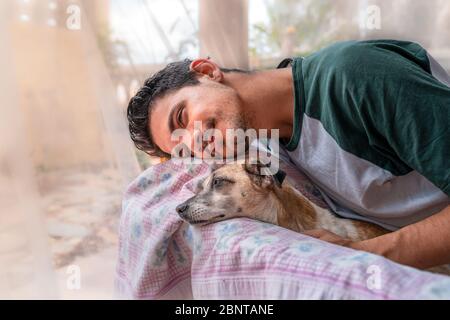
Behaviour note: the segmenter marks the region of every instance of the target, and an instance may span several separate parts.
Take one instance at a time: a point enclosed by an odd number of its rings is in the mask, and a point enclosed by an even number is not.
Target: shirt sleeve
[[[366,117],[372,123],[365,123],[370,135],[381,135],[386,141],[388,145],[402,161],[412,169],[417,171],[448,195],[450,195],[450,137],[449,132],[450,116],[450,88],[435,78],[432,74],[427,54],[425,50],[417,44],[408,42],[393,42],[391,43],[376,43],[367,50],[367,57],[374,63],[382,68],[380,73],[373,72],[379,77],[372,80],[373,89],[369,90],[369,94],[374,103],[369,104]],[[371,131],[371,124],[375,130]]]

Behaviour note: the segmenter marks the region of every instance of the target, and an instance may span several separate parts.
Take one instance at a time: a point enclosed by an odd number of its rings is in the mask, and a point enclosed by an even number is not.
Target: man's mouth
[[[220,154],[219,151],[216,155],[216,145],[214,141],[214,139],[213,139],[209,142],[207,142],[203,149],[203,158],[206,159],[213,159],[217,157],[215,156],[219,156],[220,158]]]

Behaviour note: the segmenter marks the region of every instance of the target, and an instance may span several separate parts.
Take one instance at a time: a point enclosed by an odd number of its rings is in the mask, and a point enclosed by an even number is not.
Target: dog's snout
[[[185,203],[183,203],[179,205],[176,208],[176,210],[178,214],[182,214],[188,209],[188,205]]]

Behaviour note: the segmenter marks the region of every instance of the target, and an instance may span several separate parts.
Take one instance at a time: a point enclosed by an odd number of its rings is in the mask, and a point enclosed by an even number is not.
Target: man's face
[[[191,141],[182,141],[188,146],[192,148],[194,137],[194,122],[199,121],[202,123],[202,131],[209,129],[215,129],[219,130],[225,139],[226,133],[226,129],[236,129],[241,128],[245,130],[245,120],[242,112],[241,103],[238,94],[234,89],[214,80],[202,76],[198,85],[184,87],[176,91],[165,95],[154,102],[151,112],[149,128],[155,142],[160,149],[166,153],[171,154],[173,148],[181,142],[177,139],[172,141],[171,136],[173,131],[177,129],[186,129],[190,132]],[[223,140],[224,149],[226,144]]]

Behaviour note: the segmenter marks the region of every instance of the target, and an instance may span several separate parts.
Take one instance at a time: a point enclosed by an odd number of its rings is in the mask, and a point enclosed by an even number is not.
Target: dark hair
[[[152,156],[167,157],[168,155],[159,148],[153,141],[150,131],[148,127],[150,110],[155,100],[173,91],[189,85],[195,85],[199,83],[195,74],[190,68],[191,60],[185,60],[168,64],[165,68],[161,70],[145,81],[144,84],[130,101],[128,106],[127,113],[130,135],[136,147]]]
[[[130,101],[127,110],[127,116],[129,124],[129,129],[131,138],[138,149],[143,151],[152,156],[167,157],[171,157],[167,153],[163,152],[153,141],[149,127],[151,109],[155,100],[162,97],[167,94],[187,86],[193,86],[199,84],[197,77],[195,72],[190,70],[190,65],[193,60],[185,59],[186,60],[171,63],[148,79],[144,83],[144,84]],[[239,69],[220,69],[224,72],[247,72]]]

